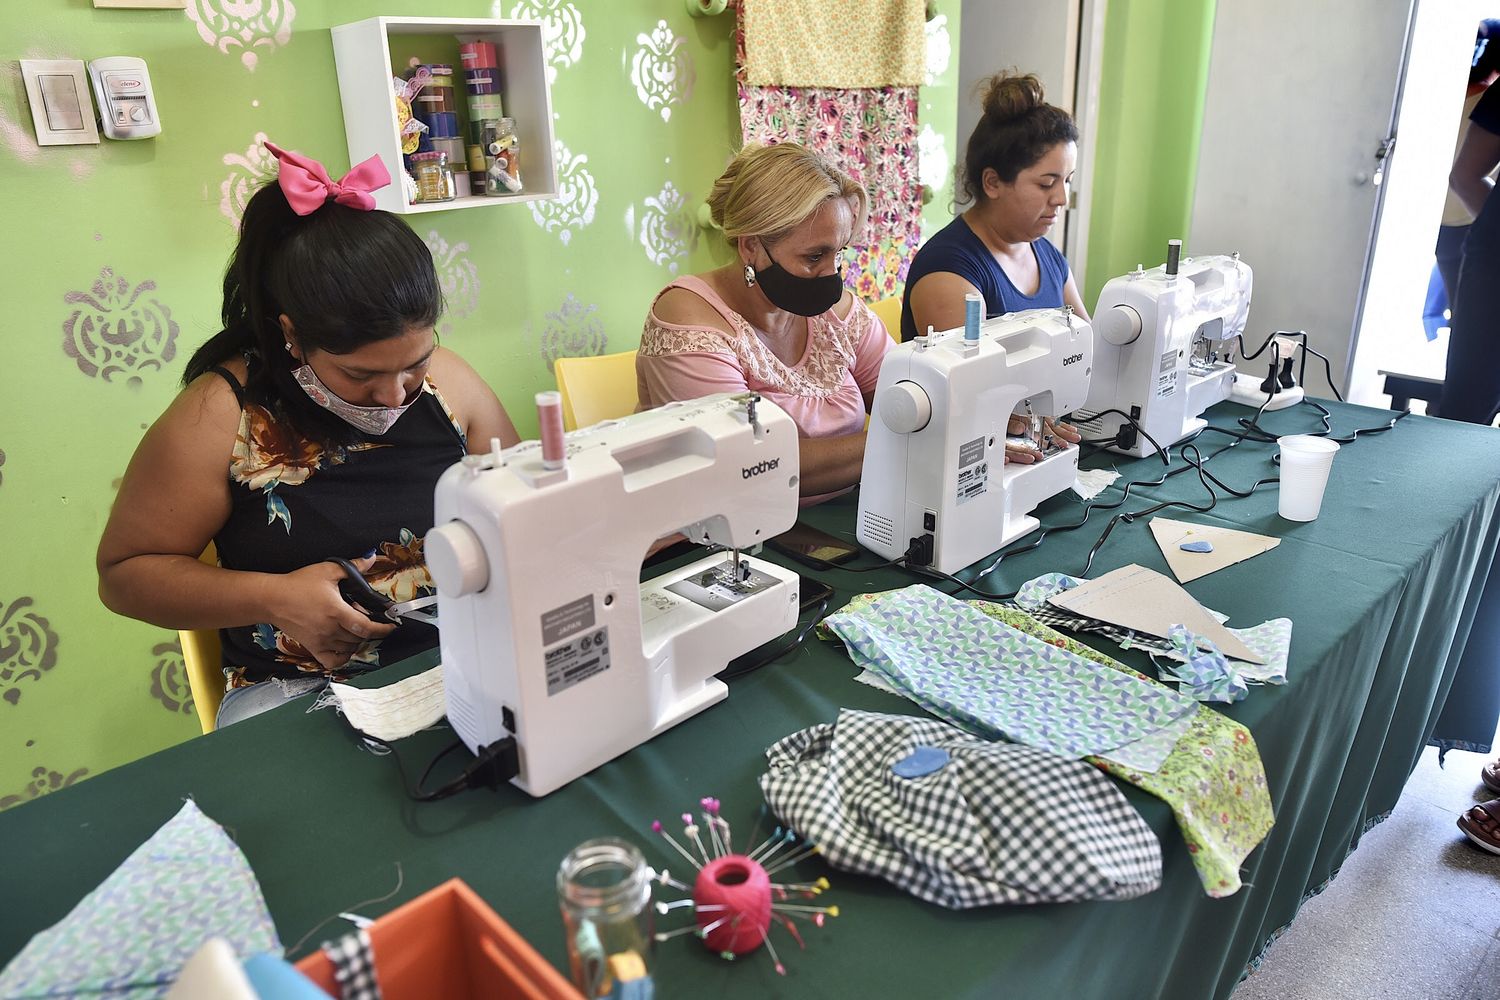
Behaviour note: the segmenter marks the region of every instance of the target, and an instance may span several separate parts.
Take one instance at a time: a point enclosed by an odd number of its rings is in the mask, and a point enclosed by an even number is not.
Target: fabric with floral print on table
[[[746,80],[743,19],[736,32],[738,94],[743,142],[767,144],[794,141],[815,150],[862,185],[868,196],[868,220],[845,255],[844,283],[866,303],[897,296],[921,240],[921,187],[917,158],[918,91],[916,86],[889,86],[857,89],[752,85]]]
[[[157,997],[165,995],[188,960],[209,937],[224,937],[241,957],[282,950],[257,880],[243,854],[226,832],[190,800],[57,924],[38,933],[0,973],[0,997],[122,996]]]
[[[1162,766],[1150,773],[1099,757],[1088,758],[1094,765],[1160,799],[1171,807],[1206,894],[1215,898],[1232,895],[1241,888],[1240,865],[1274,825],[1274,813],[1263,764],[1253,737],[1246,727],[1199,703],[1187,733],[1181,737]],[[1148,680],[1146,676],[1045,625],[1024,612],[992,602],[967,602],[987,615],[1046,642],[1058,645],[1093,662]],[[863,606],[883,599],[887,593],[854,596],[849,607]],[[820,623],[817,634],[827,641],[838,637]]]
[[[739,0],[738,10],[745,32],[745,82],[759,86],[810,86],[848,88],[865,88],[922,84],[926,71],[925,0]]]
[[[937,716],[987,738],[1003,738],[1074,758],[1105,752],[1136,742],[1196,710],[1195,702],[1164,687],[1106,670],[1067,650],[1035,638],[988,617],[959,600],[922,584],[888,594],[886,599],[860,608],[847,607],[826,620],[856,661],[875,670],[900,691]]]

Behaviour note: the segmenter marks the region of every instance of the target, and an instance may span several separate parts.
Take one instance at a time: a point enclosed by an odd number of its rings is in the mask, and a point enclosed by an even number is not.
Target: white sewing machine
[[[1199,415],[1208,407],[1228,397],[1236,379],[1231,347],[1224,342],[1244,333],[1251,296],[1253,271],[1236,254],[1188,258],[1179,263],[1180,241],[1170,242],[1166,264],[1111,279],[1102,291],[1092,318],[1097,346],[1087,404],[1074,416],[1085,439],[1114,438],[1129,421],[1119,414],[1100,415],[1111,409],[1133,415],[1140,426],[1166,448],[1206,425]],[[1109,446],[1115,451],[1142,457],[1156,451],[1144,434],[1126,430],[1136,439],[1129,447]]]
[[[1030,513],[1038,504],[1075,484],[1078,455],[1076,447],[1056,447],[1035,464],[1004,464],[1008,419],[1018,413],[1039,429],[1042,417],[1066,414],[1086,399],[1093,353],[1091,328],[1068,309],[1039,309],[1004,315],[982,322],[978,341],[966,341],[962,327],[916,339],[892,349],[882,361],[862,469],[856,536],[862,545],[891,560],[904,555],[914,540],[923,548],[930,536],[932,568],[949,574],[999,549],[1039,526]]]
[[[493,455],[471,455],[444,473],[436,489],[436,525],[425,541],[427,562],[437,587],[448,719],[471,751],[514,734],[521,764],[513,783],[533,795],[543,796],[726,697],[727,687],[713,677],[732,659],[794,628],[799,610],[797,573],[738,552],[791,528],[798,511],[799,458],[797,428],[784,410],[745,392],[668,405],[570,433],[552,457],[534,440]],[[690,539],[734,548],[640,583],[641,564],[652,541],[680,531]]]

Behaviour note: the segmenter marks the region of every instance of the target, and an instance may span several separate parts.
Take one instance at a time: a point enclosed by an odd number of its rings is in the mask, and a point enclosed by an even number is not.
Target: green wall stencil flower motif
[[[175,357],[178,328],[169,308],[157,299],[146,294],[156,290],[156,282],[148,280],[133,287],[109,267],[104,267],[89,291],[70,291],[64,297],[65,303],[77,306],[63,323],[63,349],[86,375],[113,382],[117,376],[126,375],[130,385],[137,386],[141,383],[140,373],[161,369]]]
[[[439,332],[444,335],[452,334],[455,321],[472,315],[477,307],[480,288],[480,282],[476,266],[468,255],[469,245],[464,242],[449,243],[437,230],[429,230],[424,241],[432,255],[446,307],[443,317],[439,324]]]
[[[277,170],[275,158],[263,146],[268,137],[265,132],[257,132],[244,154],[232,153],[222,156],[222,162],[231,168],[231,172],[221,183],[220,211],[237,230],[246,204],[255,191],[266,182],[276,176]]]
[[[32,610],[33,600],[29,597],[21,597],[8,605],[0,604],[0,700],[15,706],[21,698],[20,682],[41,680],[43,672],[52,670],[57,661],[58,636],[52,629],[49,621]]]
[[[644,208],[640,215],[639,240],[649,260],[658,265],[665,265],[675,275],[680,265],[696,248],[700,230],[690,198],[668,181],[659,193],[645,199]]]
[[[296,11],[290,0],[188,0],[186,12],[203,41],[225,54],[240,49],[240,60],[252,73],[257,65],[260,51],[268,53],[289,43]]]
[[[548,232],[556,233],[565,247],[575,233],[593,222],[599,197],[593,176],[586,167],[588,156],[572,154],[558,139],[555,143],[555,158],[557,166],[558,196],[555,200],[535,201],[528,203],[535,223]]]
[[[607,336],[597,305],[582,303],[571,291],[557,310],[545,313],[543,326],[538,337],[540,354],[550,371],[558,357],[596,356],[606,352]]]
[[[195,712],[188,676],[180,643],[177,639],[169,642],[154,645],[151,652],[155,662],[151,672],[151,696],[171,713],[191,714]]]
[[[511,7],[508,15],[503,14],[503,0],[496,0],[493,6],[493,16],[542,22],[543,28],[543,40],[547,63],[547,77],[549,84],[555,83],[559,70],[579,63],[586,34],[581,14],[575,4],[561,0],[522,0]]]
[[[20,792],[0,797],[0,810],[4,810],[52,791],[72,784],[89,773],[88,768],[79,768],[67,774],[50,769],[44,766],[37,766],[31,773],[30,779]]]
[[[690,100],[694,79],[694,66],[686,48],[686,40],[673,32],[664,19],[650,33],[640,33],[636,40],[639,47],[631,62],[631,79],[638,97],[647,108],[659,111],[664,122],[670,121],[673,105]]]
[[[3,450],[0,450],[0,466],[3,466],[5,461],[5,454]],[[0,473],[0,485],[3,485],[3,473]]]

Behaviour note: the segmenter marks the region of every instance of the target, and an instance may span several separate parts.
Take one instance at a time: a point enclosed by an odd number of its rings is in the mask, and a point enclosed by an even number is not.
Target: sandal
[[[1468,812],[1459,816],[1457,820],[1458,827],[1475,845],[1492,854],[1500,855],[1500,799],[1494,799],[1483,803],[1474,805]]]
[[[1481,768],[1480,776],[1482,784],[1493,792],[1500,793],[1500,758],[1488,763]]]

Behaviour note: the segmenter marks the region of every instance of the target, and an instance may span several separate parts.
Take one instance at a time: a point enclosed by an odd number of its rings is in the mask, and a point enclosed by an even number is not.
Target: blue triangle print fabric
[[[212,936],[224,937],[242,958],[264,952],[281,953],[281,947],[258,884],[243,854],[220,826],[204,815],[191,800],[59,923],[37,934],[0,974],[0,997],[163,997],[189,958]]]
[[[825,623],[842,639],[856,663],[872,671],[934,715],[988,739],[1007,739],[1076,759],[1136,744],[1195,715],[1196,701],[1158,685],[1097,664],[1063,648],[1017,630],[931,588],[919,584],[887,595],[879,602],[838,612]]]

